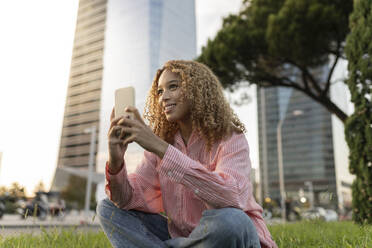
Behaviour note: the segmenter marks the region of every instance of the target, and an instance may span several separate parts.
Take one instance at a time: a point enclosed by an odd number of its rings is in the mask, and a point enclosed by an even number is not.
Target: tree
[[[347,38],[346,53],[348,60],[349,77],[347,83],[351,93],[351,99],[354,104],[355,110],[353,114],[348,118],[345,124],[345,135],[350,150],[350,154],[349,158],[350,164],[349,168],[351,173],[357,175],[352,185],[352,192],[353,220],[359,223],[367,223],[372,224],[372,101],[371,103],[372,80],[372,0],[356,0],[354,3],[354,10],[350,18],[350,26],[351,32]]]
[[[15,213],[16,212],[17,204],[16,202],[21,199],[26,199],[26,195],[25,188],[18,183],[17,182],[13,182],[10,187],[2,187],[0,190],[1,191],[0,196],[4,198],[2,199],[5,200],[5,205],[6,213],[11,214]]]
[[[0,186],[0,197],[6,194],[7,192],[8,194],[8,190],[6,186]]]
[[[372,195],[372,133],[371,118],[372,114],[371,105],[372,57],[372,0],[355,0],[353,5],[353,0],[244,0],[242,8],[237,15],[231,15],[225,18],[221,29],[213,40],[209,40],[197,60],[210,66],[219,78],[223,86],[233,90],[243,81],[263,87],[274,87],[279,86],[290,87],[304,93],[323,106],[330,112],[336,115],[345,125],[346,140],[350,149],[350,172],[357,176],[352,186],[353,194],[353,217],[356,222],[360,223],[364,222],[371,223]],[[347,81],[355,108],[355,113],[349,117],[330,99],[329,91],[334,70],[339,60],[348,58],[350,77]],[[329,65],[328,75],[324,78],[319,76],[317,69]],[[353,12],[350,21],[349,29],[349,15]],[[352,31],[345,42],[350,29]]]
[[[9,195],[10,197],[14,197],[15,199],[26,198],[26,195],[25,188],[18,183],[17,182],[13,182],[9,188]]]
[[[86,186],[87,180],[84,178],[72,175],[70,175],[69,180],[68,186],[61,192],[61,197],[66,201],[66,205],[68,208],[83,209],[84,207],[85,202]],[[94,209],[96,204],[94,194],[95,196],[96,185],[92,183],[92,192],[90,202],[90,207]]]
[[[197,60],[210,66],[219,78],[223,86],[232,90],[243,81],[263,87],[273,87],[278,86],[291,87],[304,93],[334,114],[344,123],[347,116],[330,98],[329,90],[334,69],[341,58],[345,58],[344,52],[345,38],[349,31],[348,24],[348,17],[352,10],[352,0],[250,0],[245,0],[240,12],[236,15],[231,15],[224,19],[223,25],[213,40],[209,40]],[[319,76],[319,68],[331,62],[329,71],[326,77]]]

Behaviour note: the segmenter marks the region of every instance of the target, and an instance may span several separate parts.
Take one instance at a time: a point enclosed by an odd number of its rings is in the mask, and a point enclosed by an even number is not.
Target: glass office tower
[[[279,120],[283,119],[282,131],[282,150],[285,192],[287,196],[293,199],[297,199],[302,195],[310,198],[313,194],[315,206],[320,205],[341,209],[351,206],[351,185],[353,178],[348,171],[348,150],[344,136],[343,123],[333,116],[322,106],[301,92],[289,88],[275,87],[276,88],[257,89],[258,122],[261,195],[264,198],[268,197],[280,203],[278,164],[277,129]],[[345,113],[349,114],[347,95],[347,90],[343,82],[332,84],[331,91],[331,98]],[[345,78],[346,64],[341,62],[335,71],[334,79]],[[317,69],[317,76],[324,81],[324,77],[328,74],[328,68],[325,66]],[[295,70],[292,76],[296,76]]]
[[[166,61],[172,59],[193,59],[196,55],[196,40],[195,5],[194,0],[138,0],[134,1],[126,0],[80,0],[77,21],[66,104],[57,167],[51,190],[60,190],[67,185],[69,174],[64,168],[70,168],[86,170],[88,166],[90,139],[90,134],[83,131],[93,126],[97,128],[95,171],[103,172],[105,162],[107,158],[107,135],[110,114],[114,104],[114,93],[115,89],[127,86],[134,86],[136,91],[136,107],[142,112],[146,96],[156,70]],[[128,170],[132,171],[142,155],[142,150],[137,146],[131,144],[127,152]]]
[[[277,127],[280,119],[283,119],[282,131],[282,140],[284,183],[287,197],[297,198],[301,193],[301,189],[307,192],[309,183],[313,185],[314,199],[316,204],[320,204],[337,207],[336,179],[333,147],[331,114],[323,107],[305,95],[301,92],[288,88],[276,87],[274,88],[258,89],[257,95],[258,103],[259,139],[260,177],[262,193],[263,198],[268,197],[280,203],[277,138]]]
[[[169,59],[193,59],[196,55],[196,30],[194,1],[172,0],[145,0],[135,1],[111,0],[108,5],[107,26],[105,37],[105,51],[104,55],[105,67],[103,78],[101,101],[100,124],[99,143],[97,160],[98,170],[102,172],[107,158],[107,131],[109,127],[109,117],[114,104],[114,91],[118,88],[128,86],[135,86],[136,96],[136,107],[142,112],[144,108],[146,97],[157,69]],[[127,171],[132,172],[143,156],[143,151],[137,144],[130,144],[126,155]]]

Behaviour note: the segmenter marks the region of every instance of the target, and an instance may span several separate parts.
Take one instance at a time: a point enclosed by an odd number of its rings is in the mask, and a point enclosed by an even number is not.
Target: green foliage
[[[85,201],[86,187],[87,179],[76,176],[71,175],[69,178],[69,182],[67,187],[61,192],[61,198],[65,200],[67,208],[78,209],[83,209],[84,207]],[[90,208],[91,210],[95,210],[96,204],[95,197],[96,185],[92,183],[92,190],[90,204]]]
[[[347,26],[350,7],[350,1],[323,1],[325,0],[310,1],[286,0],[277,12],[269,15],[266,33],[266,39],[268,43],[268,52],[276,57],[289,58],[299,64],[311,66],[318,66],[328,61],[328,56],[331,51],[340,52],[333,46],[338,45],[342,46],[339,41],[343,41],[348,30]]]
[[[351,222],[335,222],[313,221],[301,221],[301,222],[282,225],[275,225],[269,226],[270,232],[279,248],[314,248],[312,247],[321,248],[332,248],[336,247],[351,248],[357,247],[364,248],[372,247],[372,226],[360,226],[356,225]]]
[[[5,213],[8,214],[15,214],[16,212],[16,208],[17,210],[18,206],[16,202],[7,200],[6,202],[5,200]]]
[[[21,199],[26,199],[25,193],[25,188],[18,183],[17,182],[13,182],[10,187],[6,187],[4,186],[0,187],[0,196],[4,202],[5,206],[5,213],[8,214],[12,214],[16,213],[16,210],[18,206],[16,202]]]
[[[0,189],[0,196],[1,196],[5,195],[8,191],[7,187],[5,186],[1,186]]]
[[[354,10],[350,18],[350,24],[351,32],[347,39],[346,53],[348,60],[349,78],[347,81],[351,94],[351,99],[354,104],[355,112],[347,119],[345,127],[345,135],[350,150],[350,154],[349,158],[350,164],[349,168],[351,173],[357,175],[352,185],[353,197],[352,203],[353,207],[353,220],[359,223],[367,223],[372,224],[372,101],[371,103],[372,78],[372,0],[356,0],[354,3]]]
[[[25,187],[21,186],[19,183],[15,182],[13,182],[8,190],[9,196],[10,197],[18,199],[21,198],[26,198],[25,193]]]
[[[209,40],[197,60],[210,66],[217,75],[224,87],[234,90],[243,81],[265,87],[281,86],[290,87],[301,91],[325,107],[342,121],[348,116],[332,102],[329,96],[329,89],[334,68],[340,58],[344,58],[344,42],[346,35],[349,31],[348,24],[348,17],[352,9],[352,0],[252,0],[245,1],[241,11],[236,15],[231,15],[224,19],[223,25],[213,40]],[[334,59],[326,79],[320,77],[318,68],[329,62],[330,54]]]

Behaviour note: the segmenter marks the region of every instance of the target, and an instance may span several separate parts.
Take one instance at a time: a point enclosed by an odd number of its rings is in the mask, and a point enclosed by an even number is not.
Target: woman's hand
[[[123,140],[122,144],[126,147],[129,143],[134,142],[138,144],[146,150],[154,153],[161,158],[163,158],[165,152],[169,144],[153,133],[153,132],[144,122],[139,113],[137,109],[133,107],[126,107],[125,111],[133,114],[134,119],[125,118],[121,118],[117,123],[117,125],[120,125],[122,134],[127,134],[127,136],[123,137],[122,136]]]
[[[126,117],[122,116],[115,118],[115,113],[113,108],[110,118],[111,123],[110,126],[108,134],[108,139],[109,161],[109,168],[110,172],[115,173],[119,171],[124,161],[124,155],[127,148],[127,144],[124,144],[122,139],[121,138],[121,128],[122,127],[118,126],[118,122],[122,119]]]

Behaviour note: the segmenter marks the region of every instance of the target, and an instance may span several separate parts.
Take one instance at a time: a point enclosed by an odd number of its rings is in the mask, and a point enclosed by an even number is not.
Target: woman
[[[258,247],[277,247],[272,240],[261,215],[262,209],[254,200],[250,178],[250,164],[248,144],[244,135],[245,127],[233,112],[225,98],[219,81],[209,68],[197,62],[176,60],[167,62],[162,69],[158,70],[149,93],[144,116],[150,122],[147,127],[136,108],[130,107],[125,110],[134,114],[134,119],[111,116],[111,126],[108,134],[109,144],[109,157],[106,166],[106,192],[109,198],[99,203],[97,210],[102,227],[114,247]],[[132,142],[136,142],[145,149],[143,160],[134,173],[127,175],[124,158],[127,145]]]

